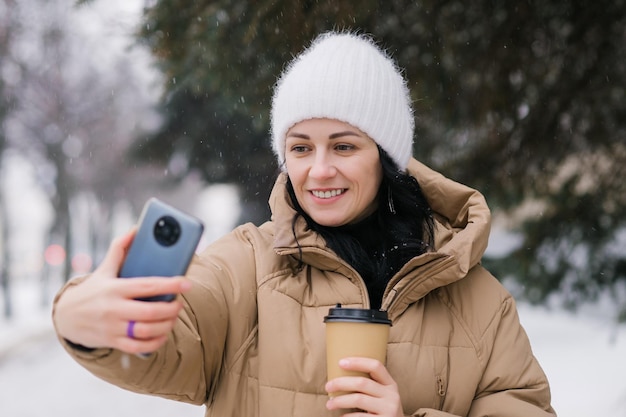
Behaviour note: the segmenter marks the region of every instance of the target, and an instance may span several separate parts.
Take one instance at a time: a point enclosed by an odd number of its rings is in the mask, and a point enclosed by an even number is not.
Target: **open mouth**
[[[345,190],[346,189],[336,189],[332,190],[328,190],[324,191],[316,190],[312,190],[311,192],[315,197],[323,199],[327,199],[330,198],[335,197],[342,194]]]

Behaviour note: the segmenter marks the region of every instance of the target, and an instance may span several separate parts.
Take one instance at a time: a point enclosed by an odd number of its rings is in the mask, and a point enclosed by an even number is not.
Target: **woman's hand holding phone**
[[[146,203],[139,221],[139,227],[113,241],[103,261],[89,278],[77,285],[68,287],[56,303],[53,317],[58,333],[72,343],[88,348],[107,347],[114,348],[130,353],[143,353],[155,351],[165,342],[176,321],[178,314],[182,308],[182,301],[176,296],[190,288],[192,283],[183,278],[202,234],[203,226],[199,220],[154,198]],[[118,277],[140,279],[118,279]]]
[[[147,277],[140,279],[118,279],[118,273],[136,233],[135,229],[113,241],[103,261],[90,277],[78,285],[69,287],[62,295],[56,304],[53,317],[58,333],[71,342],[90,348],[107,347],[114,348],[130,353],[154,352],[167,340],[167,336],[173,327],[183,303],[179,298],[169,302],[144,302],[136,299],[167,294],[179,294],[191,288],[191,282],[182,277]],[[134,321],[133,337],[129,337],[128,330],[130,321]]]

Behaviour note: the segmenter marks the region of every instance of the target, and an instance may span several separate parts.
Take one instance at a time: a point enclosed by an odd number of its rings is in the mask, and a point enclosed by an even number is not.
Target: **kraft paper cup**
[[[352,371],[347,371],[339,367],[339,360],[348,357],[364,357],[377,359],[384,364],[386,359],[386,352],[391,322],[388,318],[386,311],[351,308],[342,308],[339,304],[333,308],[329,309],[329,314],[323,318],[326,326],[327,381],[342,376],[359,376],[370,377],[367,373]],[[330,395],[335,396],[345,394],[344,391]]]

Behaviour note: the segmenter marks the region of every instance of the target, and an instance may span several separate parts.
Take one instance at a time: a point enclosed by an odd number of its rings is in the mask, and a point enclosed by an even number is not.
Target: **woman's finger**
[[[359,392],[353,392],[341,395],[329,399],[327,403],[327,408],[331,410],[341,409],[355,413],[344,414],[342,417],[351,416],[349,417],[355,416],[368,415],[376,410],[376,403],[377,399],[368,395],[363,394]],[[360,411],[363,414],[359,414]],[[378,413],[374,414],[378,416]]]
[[[114,310],[118,317],[123,321],[127,321],[132,320],[144,322],[156,322],[176,319],[180,311],[183,307],[183,303],[179,300],[175,300],[171,302],[150,302],[124,299],[120,301],[117,305],[112,306],[112,314]]]
[[[131,299],[158,296],[160,295],[171,294],[177,295],[189,290],[192,286],[192,282],[182,277],[143,277],[141,278],[126,278],[120,279],[118,288],[117,289],[122,297]]]
[[[352,393],[356,392],[363,393],[367,395],[374,395],[378,394],[376,391],[376,387],[381,385],[369,378],[361,376],[341,376],[343,377],[338,377],[328,382],[325,387],[328,393],[331,394],[339,392],[342,393]],[[343,397],[343,395],[340,395],[336,398]]]
[[[150,340],[164,336],[166,336],[173,328],[175,324],[176,320],[169,320],[146,322],[132,320],[122,325],[121,333],[126,335],[129,339],[144,340]]]
[[[137,229],[134,226],[130,231],[112,240],[112,241],[103,260],[94,273],[95,276],[98,271],[100,273],[96,275],[106,277],[117,277],[122,264],[136,234]]]
[[[379,361],[375,359],[363,357],[349,357],[340,360],[339,365],[342,369],[368,373],[372,379],[384,385],[394,385],[395,382],[384,365]]]
[[[347,392],[348,394],[336,396],[330,399],[327,404],[327,408],[331,410],[346,408],[359,409],[371,414],[383,416],[403,416],[403,411],[397,385],[384,365],[379,361],[374,359],[358,357],[351,357],[340,360],[339,364],[343,369],[362,372],[369,374],[370,378],[358,376],[337,377],[326,384],[326,389],[329,393],[340,392]],[[346,414],[350,416],[360,416],[357,414]]]

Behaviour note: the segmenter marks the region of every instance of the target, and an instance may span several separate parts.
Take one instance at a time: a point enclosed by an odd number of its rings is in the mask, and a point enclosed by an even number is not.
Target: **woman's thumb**
[[[98,268],[105,276],[113,276],[117,277],[132,242],[136,234],[137,229],[134,226],[130,231],[114,239],[111,243],[103,261]]]

